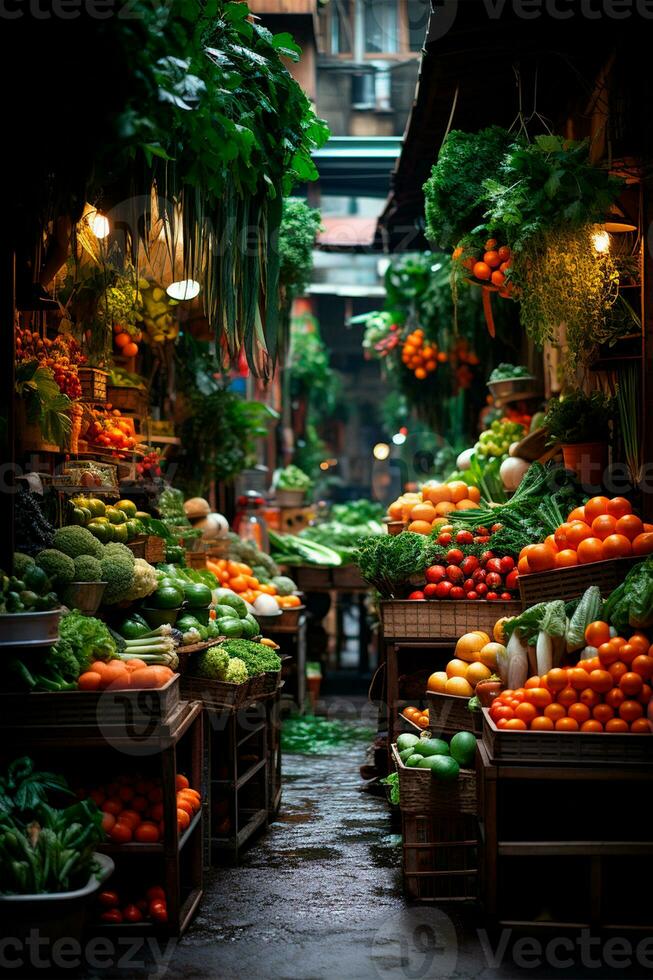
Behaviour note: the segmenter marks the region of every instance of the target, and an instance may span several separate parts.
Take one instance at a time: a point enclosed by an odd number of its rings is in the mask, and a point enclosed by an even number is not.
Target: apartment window
[[[365,51],[369,54],[393,54],[399,51],[398,0],[364,0],[364,13]]]
[[[331,0],[329,7],[329,50],[331,54],[351,54],[353,50],[353,21],[352,0]]]

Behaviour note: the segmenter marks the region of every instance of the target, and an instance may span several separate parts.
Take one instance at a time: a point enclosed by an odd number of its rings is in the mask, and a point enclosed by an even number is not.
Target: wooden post
[[[15,304],[15,252],[5,239],[0,246],[0,422],[5,421],[6,427],[4,438],[0,437],[0,444],[3,449],[0,460],[5,467],[0,488],[0,567],[11,573],[14,547],[15,467],[16,463],[14,397],[15,379],[15,333],[14,326]]]

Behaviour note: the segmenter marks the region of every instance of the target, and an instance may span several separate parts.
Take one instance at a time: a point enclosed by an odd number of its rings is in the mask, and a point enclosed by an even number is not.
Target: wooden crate
[[[85,402],[99,404],[107,402],[107,383],[108,373],[97,368],[87,367],[80,367],[78,371],[81,388],[81,400]]]
[[[469,699],[464,697],[427,691],[426,695],[429,713],[429,731],[452,735],[460,731],[470,731],[478,735],[482,734],[483,724],[483,717],[480,710],[469,710],[468,705]]]
[[[401,807],[403,846],[403,866],[404,888],[407,897],[416,901],[458,902],[465,901],[476,901],[478,896],[478,833],[476,817],[469,814],[461,814],[455,819],[443,819],[434,813],[414,813]]]
[[[476,786],[476,775],[474,770],[461,769],[457,780],[450,782],[439,781],[428,769],[412,768],[405,766],[401,760],[395,744],[392,748],[394,764],[399,775],[400,803],[402,810],[423,813],[435,812],[441,818],[453,818],[461,814],[477,814]]]
[[[291,566],[289,570],[300,591],[308,591],[315,590],[320,591],[331,590],[333,587],[333,570],[331,567],[309,566]]]
[[[560,599],[566,601],[582,596],[590,586],[597,585],[603,597],[607,597],[623,580],[633,566],[643,559],[640,558],[618,558],[583,565],[557,569],[525,575],[520,575],[518,581],[523,608],[527,608],[537,603]]]
[[[362,576],[358,566],[354,564],[348,564],[333,568],[333,582],[334,588],[343,590],[352,589],[368,590],[371,588]]]
[[[148,415],[149,401],[147,392],[135,387],[119,386],[114,386],[108,385],[106,399],[114,409],[118,409],[122,412],[132,413],[142,419]]]
[[[436,600],[418,601],[393,599],[380,602],[384,639],[429,639],[444,638],[456,640],[466,632],[481,629],[491,634],[495,624],[499,618],[517,616],[522,612],[521,603],[517,601],[451,600]]]
[[[568,763],[572,765],[583,763],[635,763],[650,762],[653,757],[653,734],[568,732],[552,731],[509,731],[498,729],[491,718],[488,709],[484,707],[482,740],[491,761],[514,762]]]
[[[61,726],[90,728],[97,727],[103,729],[107,726],[116,726],[131,731],[142,731],[171,717],[178,708],[180,700],[180,676],[176,673],[162,688],[137,690],[75,691],[0,694],[0,728],[9,728]]]

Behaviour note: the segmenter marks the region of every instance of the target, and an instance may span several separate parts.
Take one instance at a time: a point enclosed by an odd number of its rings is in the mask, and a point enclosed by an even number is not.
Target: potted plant
[[[599,390],[588,394],[580,390],[550,401],[543,423],[549,432],[549,443],[561,445],[565,467],[574,471],[582,484],[599,484],[607,464],[611,424],[614,417],[614,408],[612,399]]]
[[[294,465],[289,465],[278,473],[274,481],[277,502],[282,506],[301,506],[304,500],[306,492],[312,487],[312,481],[300,468]]]
[[[0,910],[5,934],[25,940],[35,928],[41,938],[53,942],[61,937],[81,939],[93,895],[115,868],[112,859],[93,850],[105,839],[101,812],[92,800],[76,800],[64,778],[52,773],[35,771],[31,759],[23,757],[8,765],[6,776],[0,777],[0,879],[1,883]],[[74,800],[70,805],[54,806],[60,800]]]

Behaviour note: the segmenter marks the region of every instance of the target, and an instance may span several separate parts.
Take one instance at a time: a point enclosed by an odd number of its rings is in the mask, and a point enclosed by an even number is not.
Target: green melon
[[[441,739],[435,738],[431,738],[427,739],[420,739],[419,744],[419,753],[427,757],[438,755],[440,756],[449,755],[449,747],[446,742]]]
[[[468,768],[474,765],[477,745],[476,737],[470,732],[459,732],[453,736],[450,742],[450,754],[458,763],[462,767]]]
[[[400,753],[401,754],[405,749],[412,748],[417,745],[419,741],[419,737],[410,733],[401,733],[397,739],[397,748]]]

